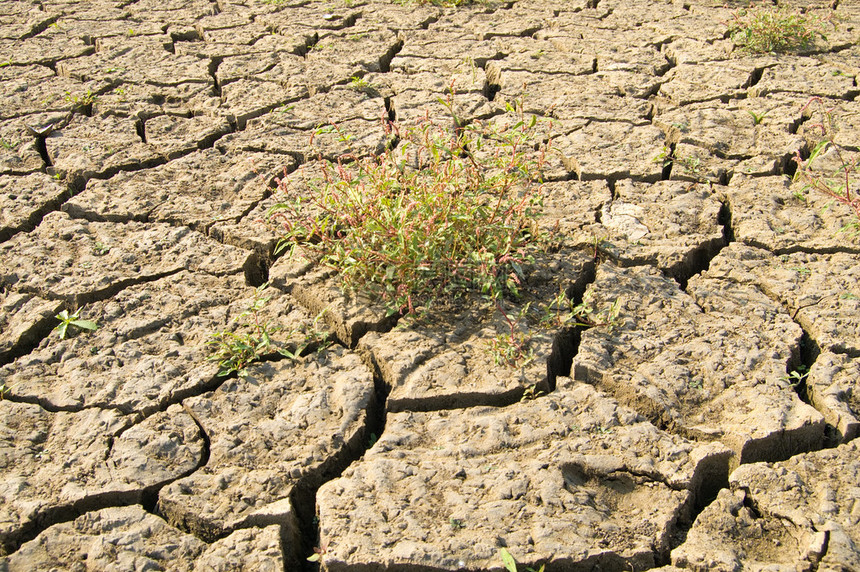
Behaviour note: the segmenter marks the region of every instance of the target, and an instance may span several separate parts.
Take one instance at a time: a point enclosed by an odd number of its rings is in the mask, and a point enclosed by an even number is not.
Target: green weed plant
[[[262,311],[271,298],[264,294],[269,285],[265,283],[256,289],[252,300],[248,307],[235,318],[236,331],[224,330],[213,334],[207,344],[213,348],[213,352],[209,359],[218,363],[220,376],[227,376],[234,372],[240,377],[246,377],[248,373],[248,366],[270,354],[278,354],[295,361],[311,346],[316,346],[320,351],[327,346],[327,335],[318,329],[318,324],[322,314],[315,319],[311,331],[300,331],[296,328],[277,338],[293,338],[297,336],[303,341],[290,347],[277,340],[275,336],[284,332],[281,327],[273,325],[262,318]]]
[[[804,160],[799,151],[793,159],[797,165],[793,180],[802,182],[803,186],[798,192],[802,194],[810,190],[826,196],[850,208],[853,212],[853,220],[840,230],[855,236],[860,236],[860,154],[853,153],[851,157],[847,156],[843,149],[833,141],[837,128],[837,120],[834,116],[833,109],[826,106],[824,100],[813,96],[801,111],[805,112],[812,107],[816,107],[823,117],[822,121],[814,125],[821,131],[821,138],[811,151],[808,158]],[[816,164],[832,153],[836,159],[835,166],[831,169],[819,169]]]
[[[764,2],[759,6],[739,9],[733,12],[731,20],[728,24],[728,31],[733,42],[742,49],[755,53],[784,53],[809,48],[818,37],[827,40],[823,33],[829,19],[786,7],[776,6],[769,2]]]
[[[577,328],[603,327],[608,334],[620,325],[620,299],[598,310],[594,306],[592,293],[587,292],[580,303],[575,303],[562,289],[556,297],[547,304],[534,307],[529,303],[522,306],[514,319],[500,307],[498,308],[508,324],[509,331],[490,341],[489,350],[497,365],[506,365],[510,367],[521,367],[534,360],[535,354],[530,346],[534,331],[556,331]],[[528,326],[522,329],[521,325]]]
[[[527,119],[520,113],[511,125],[495,128],[478,121],[452,129],[427,120],[412,128],[389,126],[398,143],[377,156],[361,157],[350,156],[323,165],[324,178],[312,184],[312,196],[296,196],[284,182],[278,187],[282,200],[267,213],[280,236],[278,251],[293,251],[299,245],[314,252],[323,264],[338,270],[344,290],[383,302],[390,314],[415,312],[416,308],[427,308],[440,298],[460,296],[475,291],[491,299],[518,297],[523,275],[522,264],[531,259],[529,252],[540,242],[535,219],[540,201],[540,174],[548,144],[535,134],[536,118]]]

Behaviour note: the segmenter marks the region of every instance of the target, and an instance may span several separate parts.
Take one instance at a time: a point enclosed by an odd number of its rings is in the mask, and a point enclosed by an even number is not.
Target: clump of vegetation
[[[236,317],[237,331],[222,331],[212,334],[212,338],[206,343],[214,348],[214,353],[208,358],[218,363],[220,376],[227,376],[234,372],[242,378],[248,375],[247,366],[267,355],[277,353],[290,359],[296,359],[302,355],[305,350],[314,345],[321,349],[326,346],[326,335],[316,328],[319,317],[315,320],[312,331],[300,332],[296,329],[289,331],[285,337],[290,338],[298,335],[303,341],[291,348],[275,341],[273,335],[282,332],[282,328],[273,326],[262,318],[261,312],[270,299],[265,293],[269,283],[265,283],[256,289],[252,300],[248,307]]]
[[[208,359],[218,362],[219,369],[218,376],[225,376],[235,371],[243,378],[247,373],[247,366],[271,350],[273,343],[272,338],[273,330],[268,322],[261,320],[260,312],[268,301],[270,297],[264,297],[263,293],[268,285],[264,284],[256,289],[254,297],[250,305],[235,320],[239,325],[238,332],[223,331],[213,334],[208,344],[214,347],[214,354]]]
[[[826,38],[823,33],[829,19],[785,7],[775,6],[769,2],[764,2],[758,7],[737,9],[733,14],[732,19],[728,24],[728,30],[731,38],[737,46],[754,53],[787,52],[808,48],[815,42],[816,37]]]
[[[84,94],[78,95],[67,91],[65,94],[65,101],[72,104],[74,111],[81,111],[87,114],[91,113],[92,107],[98,100],[98,96],[89,89]]]
[[[693,154],[681,155],[677,155],[674,148],[668,145],[664,145],[660,153],[654,159],[654,163],[662,163],[663,169],[670,166],[679,166],[683,168],[683,173],[699,182],[708,182],[702,171],[701,159]]]
[[[603,327],[609,333],[619,325],[620,299],[598,310],[594,307],[591,293],[587,292],[579,304],[562,291],[547,304],[535,308],[529,303],[522,306],[514,319],[502,311],[510,331],[499,336],[489,342],[489,350],[497,365],[506,365],[510,367],[520,367],[528,364],[536,357],[531,347],[532,332],[580,328]]]
[[[557,328],[614,326],[618,315],[618,303],[597,313],[587,300],[577,305],[562,294],[545,307],[523,302],[521,290],[527,277],[523,267],[533,262],[536,251],[551,246],[552,236],[537,229],[537,215],[541,200],[541,172],[552,141],[539,133],[536,117],[526,118],[520,104],[507,109],[511,122],[494,126],[478,121],[464,125],[455,118],[455,128],[447,128],[428,119],[409,129],[388,125],[397,142],[378,156],[362,157],[350,156],[322,164],[323,177],[310,183],[310,194],[293,191],[283,180],[279,185],[280,202],[269,210],[268,220],[281,236],[277,251],[295,255],[299,246],[317,261],[338,271],[343,291],[382,303],[390,314],[421,316],[436,304],[447,304],[468,296],[499,312],[509,327],[489,342],[487,349],[497,364],[520,368],[534,359],[533,332]]]
[[[357,76],[350,77],[349,87],[354,90],[360,92],[365,90],[370,87],[370,83],[365,78]]]
[[[832,108],[828,108],[820,97],[813,97],[803,108],[804,113],[812,106],[816,106],[823,117],[822,121],[813,126],[821,130],[821,139],[812,150],[808,158],[804,160],[800,154],[796,154],[794,160],[797,165],[793,181],[800,181],[805,184],[798,192],[802,194],[809,190],[822,194],[852,209],[853,213],[853,220],[841,229],[856,236],[860,235],[860,154],[853,153],[849,157],[844,150],[833,141],[838,126]],[[819,167],[818,163],[824,163],[825,156],[835,160],[831,167],[825,163],[823,167]]]
[[[540,202],[540,175],[548,143],[536,136],[536,118],[527,119],[519,112],[511,125],[495,128],[478,121],[451,130],[428,120],[409,130],[390,126],[399,143],[378,156],[364,157],[347,156],[335,163],[325,163],[323,180],[314,183],[312,196],[297,196],[283,183],[279,189],[283,200],[269,211],[269,219],[280,231],[279,252],[301,246],[316,252],[323,264],[339,270],[344,290],[381,301],[391,312],[404,314],[428,307],[440,298],[478,292],[491,299],[517,297],[524,276],[521,265],[530,259],[530,250],[540,243],[535,211]]]

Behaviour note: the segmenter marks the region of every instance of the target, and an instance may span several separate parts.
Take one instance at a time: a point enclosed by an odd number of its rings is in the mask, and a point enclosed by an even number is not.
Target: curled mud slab
[[[672,562],[681,567],[724,571],[742,568],[753,569],[768,565],[775,569],[793,569],[797,566],[822,570],[849,570],[860,566],[860,557],[857,548],[860,537],[856,509],[858,496],[857,481],[860,466],[856,441],[834,449],[800,455],[786,462],[770,464],[756,463],[739,468],[731,477],[730,489],[723,489],[715,502],[703,511],[688,535],[685,543],[672,552]]]
[[[416,566],[431,569],[487,568],[496,564],[498,547],[506,547],[527,563],[555,559],[569,567],[633,565],[640,568],[651,566],[666,551],[678,521],[687,518],[706,475],[711,478],[726,469],[729,451],[718,445],[699,445],[664,433],[633,412],[583,384],[561,377],[556,391],[548,397],[504,407],[421,413],[406,412],[389,415],[385,435],[340,478],[321,487],[317,498],[321,521],[321,541],[327,546],[326,563],[331,570],[347,569],[361,562],[380,568]]]
[[[834,144],[852,161],[860,151],[859,11],[854,2],[778,2],[831,16],[837,26],[798,53],[755,55],[736,48],[725,28],[733,9],[711,0],[518,0],[444,6],[371,0],[167,0],[28,2],[0,0],[0,481],[0,570],[306,570],[384,571],[501,570],[504,547],[524,566],[554,570],[849,570],[859,568],[857,438],[860,427],[860,238],[849,232],[852,209],[790,178],[818,142],[828,111],[835,120]],[[284,220],[265,225],[268,211],[286,198],[310,198],[335,165],[400,147],[403,128],[428,120],[455,130],[477,121],[499,132],[535,119],[535,139],[519,150],[545,167],[536,226],[553,234],[551,247],[521,266],[521,298],[497,301],[509,317],[469,299],[448,300],[416,319],[341,289],[338,276],[310,248],[291,257],[275,255]],[[547,326],[539,311],[561,293],[598,311],[617,301],[620,312],[613,326]],[[265,330],[273,341],[252,365],[211,360],[219,340],[245,343]],[[98,325],[95,331],[70,325],[63,340],[55,327],[63,310]],[[507,334],[522,340],[520,360],[511,366],[497,343]],[[840,166],[833,148],[814,162],[819,174]],[[470,150],[480,159],[498,151],[497,139]]]
[[[119,570],[167,569],[192,572],[233,570],[271,572],[282,571],[284,565],[278,527],[270,526],[253,532],[242,530],[208,545],[195,537],[169,526],[161,519],[144,511],[139,505],[104,509],[88,513],[71,522],[54,525],[26,544],[17,553],[0,561],[8,571],[48,571],[66,567],[75,561],[87,569]]]

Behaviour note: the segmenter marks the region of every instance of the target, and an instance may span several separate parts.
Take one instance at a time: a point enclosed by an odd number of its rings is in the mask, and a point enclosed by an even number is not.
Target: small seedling
[[[592,251],[592,255],[595,260],[601,259],[606,256],[611,254],[611,250],[616,247],[609,241],[610,236],[606,235],[600,236],[596,235],[592,235],[588,242],[590,244]]]
[[[707,182],[701,172],[701,159],[695,155],[691,154],[682,156],[678,156],[670,146],[666,145],[654,159],[654,163],[661,163],[664,169],[669,166],[680,166],[686,174],[698,181],[703,182]]]
[[[545,307],[540,323],[544,329],[557,328],[590,327],[604,327],[609,334],[619,325],[620,306],[621,300],[617,299],[611,304],[596,312],[592,302],[593,295],[590,291],[585,293],[581,303],[576,304],[562,289],[558,296]]]
[[[7,385],[6,381],[0,381],[0,401],[2,401],[5,397],[14,387],[18,385],[18,383]]]
[[[653,163],[661,163],[663,167],[667,167],[673,163],[672,152],[672,148],[668,145],[664,145],[661,149],[660,153],[653,159]]]
[[[19,143],[17,142],[11,142],[1,137],[0,138],[0,147],[3,147],[2,148],[10,151],[14,151],[16,147],[17,147]]]
[[[760,114],[758,114],[748,109],[747,112],[753,119],[755,125],[761,124],[764,119],[772,110],[768,110]]]
[[[782,380],[786,382],[793,387],[797,387],[804,383],[810,372],[806,366],[801,365],[795,370],[791,371],[788,375],[781,378]]]
[[[101,242],[98,241],[94,244],[92,252],[94,256],[104,256],[110,251],[111,247]]]
[[[683,167],[686,174],[692,175],[698,179],[701,179],[701,158],[691,154],[684,156],[675,158],[676,165],[679,162]]]
[[[496,364],[512,367],[522,367],[532,362],[536,357],[531,345],[532,335],[523,331],[523,324],[533,323],[540,330],[601,327],[610,333],[619,325],[620,299],[598,311],[593,308],[591,292],[586,293],[581,303],[577,304],[561,290],[558,296],[538,310],[533,310],[530,302],[522,306],[514,317],[510,316],[499,303],[496,307],[506,321],[509,331],[494,338],[488,344],[488,349]],[[527,388],[523,399],[537,397],[532,387],[532,394]]]
[[[349,85],[350,89],[360,92],[365,92],[371,89],[372,87],[369,81],[362,77],[354,76],[350,80]]]
[[[530,346],[531,336],[521,330],[520,325],[527,320],[530,307],[529,302],[520,308],[516,316],[512,318],[504,309],[499,301],[496,301],[496,308],[506,322],[509,329],[508,333],[500,334],[488,342],[488,350],[496,365],[502,365],[510,367],[524,367],[533,361],[536,356]]]
[[[452,529],[453,530],[457,530],[466,528],[465,522],[461,519],[453,518],[453,517],[449,519],[449,523]]]
[[[80,316],[81,309],[80,308],[70,315],[67,310],[63,310],[55,316],[61,322],[54,329],[58,334],[61,339],[65,339],[70,327],[73,327],[84,330],[93,331],[98,328],[97,324],[92,321],[81,319]]]
[[[207,343],[214,348],[214,354],[208,358],[219,363],[218,376],[225,376],[235,372],[242,378],[248,375],[247,366],[269,353],[277,353],[291,360],[298,360],[310,346],[315,346],[318,352],[324,351],[329,346],[328,335],[318,327],[326,310],[317,315],[309,332],[303,328],[295,328],[288,331],[284,337],[291,338],[296,335],[302,338],[301,342],[291,349],[277,344],[273,337],[277,333],[282,332],[282,328],[273,326],[262,319],[261,312],[270,298],[263,295],[268,286],[268,282],[256,288],[252,301],[246,310],[235,318],[239,332],[227,331],[215,332]]]
[[[324,556],[327,552],[327,546],[320,547],[313,547],[314,554],[313,554],[307,558],[307,561],[312,562],[317,562],[321,561]]]
[[[522,402],[533,400],[541,396],[545,395],[545,392],[541,390],[538,390],[536,384],[532,384],[525,389],[522,396],[520,400]]]
[[[511,367],[524,367],[533,361],[536,357],[533,350],[529,347],[530,337],[524,333],[518,332],[514,332],[499,335],[488,342],[488,350],[496,365],[501,365]]]

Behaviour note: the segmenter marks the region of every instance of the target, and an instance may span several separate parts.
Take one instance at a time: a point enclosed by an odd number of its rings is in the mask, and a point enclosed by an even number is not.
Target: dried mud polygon
[[[553,570],[841,570],[858,568],[857,492],[859,244],[850,208],[791,177],[822,138],[822,126],[832,119],[834,145],[813,162],[813,175],[829,176],[858,154],[857,7],[854,2],[781,0],[778,7],[826,18],[813,43],[790,54],[755,54],[737,47],[727,27],[736,9],[707,0],[520,0],[447,6],[396,2],[173,0],[27,2],[0,0],[0,496],[0,570],[209,570],[499,570],[504,547],[525,567]],[[457,132],[479,122],[501,131],[535,119],[535,137],[516,149],[524,159],[543,161],[538,226],[547,239],[525,272],[523,298],[498,300],[511,323],[485,300],[444,301],[415,321],[341,286],[338,275],[310,247],[291,257],[275,255],[281,221],[265,222],[283,190],[306,199],[325,176],[321,160],[346,161],[402,146],[403,129],[432,122]],[[614,325],[542,327],[539,315],[560,290],[599,311],[617,300],[621,311]],[[241,373],[214,359],[217,339],[245,343],[265,328],[272,340]],[[513,331],[527,340],[524,364],[504,365],[497,344]],[[70,325],[63,341],[55,329],[62,311],[97,324],[94,332]],[[487,138],[469,153],[496,153],[498,142]],[[321,564],[304,562],[315,546]]]

